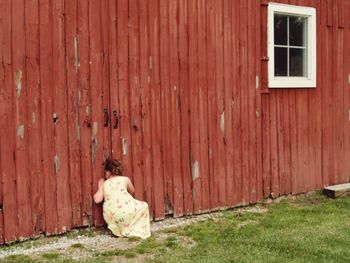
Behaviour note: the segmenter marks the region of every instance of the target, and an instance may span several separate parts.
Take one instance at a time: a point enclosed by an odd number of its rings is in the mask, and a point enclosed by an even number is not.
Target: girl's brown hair
[[[117,176],[123,175],[122,174],[122,165],[120,161],[116,159],[106,159],[104,163],[104,169],[105,171],[109,171],[112,175]]]

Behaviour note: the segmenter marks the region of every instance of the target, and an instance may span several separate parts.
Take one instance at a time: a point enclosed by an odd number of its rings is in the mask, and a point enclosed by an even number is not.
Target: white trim
[[[268,6],[268,44],[268,55],[269,59],[268,64],[268,88],[316,88],[316,58],[317,54],[316,49],[316,9],[311,7],[307,7],[290,5],[274,3],[270,2]],[[307,17],[307,28],[307,77],[275,77],[274,74],[274,14],[276,13],[288,15],[295,15]]]

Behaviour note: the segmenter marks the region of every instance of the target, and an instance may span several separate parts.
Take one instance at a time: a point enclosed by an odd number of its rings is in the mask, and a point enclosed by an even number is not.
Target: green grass
[[[58,253],[52,252],[50,253],[45,253],[41,255],[44,259],[55,260],[59,258],[60,256],[60,254]]]
[[[81,249],[85,248],[83,244],[79,243],[74,243],[76,244],[72,244],[71,247],[72,248],[77,249]]]
[[[350,198],[345,198],[333,200],[327,199],[317,193],[313,196],[298,199],[291,202],[286,201],[268,206],[268,212],[264,213],[241,212],[227,211],[222,218],[216,221],[212,220],[188,226],[178,231],[178,235],[182,235],[194,240],[197,244],[190,249],[169,244],[178,244],[173,240],[166,240],[165,245],[172,250],[163,250],[155,256],[153,262],[233,262],[250,263],[254,262],[275,263],[297,262],[318,263],[322,262],[333,263],[350,262]]]
[[[224,212],[219,217],[184,227],[173,228],[165,230],[145,240],[134,238],[127,238],[124,242],[135,242],[134,247],[129,249],[117,249],[95,252],[91,258],[83,260],[87,263],[98,262],[120,262],[134,260],[141,262],[193,262],[210,263],[221,262],[261,263],[350,263],[350,198],[328,199],[318,193],[311,196],[298,197],[294,200],[286,199],[277,204],[266,205],[266,212],[260,213],[261,209],[231,210]],[[76,262],[53,252],[34,257],[21,255],[6,257],[0,261],[9,263],[22,262],[26,263],[37,262]],[[85,248],[80,243],[72,244],[71,248]]]
[[[30,257],[26,255],[12,255],[1,259],[0,260],[3,263],[20,263],[18,262],[25,263],[31,263],[35,261]]]

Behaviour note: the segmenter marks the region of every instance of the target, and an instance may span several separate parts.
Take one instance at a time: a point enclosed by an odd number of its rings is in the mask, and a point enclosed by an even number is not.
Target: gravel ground
[[[12,255],[38,255],[46,253],[58,253],[66,255],[76,260],[90,258],[94,253],[114,249],[131,249],[136,246],[139,242],[133,242],[126,238],[117,238],[113,236],[105,229],[92,229],[91,232],[94,236],[88,236],[84,234],[80,235],[80,230],[73,230],[66,235],[55,237],[43,237],[36,240],[30,240],[18,245],[11,245],[0,249],[0,259]],[[183,226],[209,219],[213,219],[216,220],[222,216],[222,211],[179,218],[170,218],[160,221],[151,223],[151,227],[152,235],[159,239],[165,239],[168,235],[161,230]],[[245,211],[249,212],[260,213],[266,212],[266,208],[265,208],[258,205],[250,207],[238,208],[231,210],[235,213],[241,213]]]

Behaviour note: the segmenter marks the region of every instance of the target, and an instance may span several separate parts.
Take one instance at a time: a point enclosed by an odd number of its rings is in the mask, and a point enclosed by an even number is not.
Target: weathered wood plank
[[[247,78],[248,76],[248,90],[246,91],[248,95],[248,101],[249,143],[249,203],[257,203],[257,135],[256,122],[257,118],[256,97],[256,78],[257,74],[256,69],[256,38],[256,27],[255,20],[251,18],[249,14],[255,9],[255,1],[248,1],[247,10],[248,17],[247,30],[247,39],[248,50],[247,55],[248,63],[247,67],[248,71]]]
[[[189,98],[189,72],[188,35],[188,11],[187,0],[179,0],[178,20],[179,26],[178,30],[179,34],[179,70],[180,76],[179,80],[180,96],[181,135],[181,160],[183,181],[184,201],[184,213],[187,215],[192,214],[193,210],[192,184],[190,162],[190,133]]]
[[[18,211],[18,215],[19,231],[23,237],[29,237],[32,233],[31,205],[28,201],[30,196],[30,184],[28,159],[27,157],[29,153],[28,148],[28,138],[27,105],[27,88],[25,55],[25,17],[24,0],[16,0],[12,2],[12,14],[11,18],[12,32],[12,57],[13,69],[12,76],[14,81],[12,85],[13,97],[14,119],[15,130],[16,134],[15,139],[15,147],[16,179]]]
[[[206,15],[206,0],[198,0],[198,82],[199,88],[198,92],[199,108],[199,129],[200,135],[199,147],[200,157],[199,168],[201,179],[202,207],[202,211],[208,211],[210,207],[210,199],[209,176],[209,167],[208,122],[208,95],[207,72],[207,43],[206,34],[207,30]]]
[[[22,233],[18,229],[17,203],[16,180],[16,174],[14,157],[15,151],[15,136],[13,108],[13,100],[12,55],[11,50],[12,46],[11,29],[11,2],[2,0],[0,3],[0,9],[1,43],[1,62],[3,66],[0,71],[1,76],[0,111],[0,139],[0,150],[1,174],[2,196],[3,232],[4,241],[8,242],[16,240]]]
[[[241,3],[240,1],[235,1],[232,5],[232,19],[233,47],[232,51],[233,71],[233,85],[232,89],[233,95],[233,135],[234,163],[234,173],[235,177],[234,181],[235,189],[235,197],[234,201],[235,205],[241,204],[243,197],[243,189],[242,185],[243,181],[242,168],[242,120],[243,116],[242,107],[242,99],[241,95],[242,91],[241,86],[242,78],[241,69],[242,71],[241,62],[241,50],[240,29],[241,11],[240,7]]]
[[[153,169],[152,146],[152,138],[151,131],[152,127],[151,112],[150,81],[151,76],[150,67],[150,49],[149,22],[148,1],[140,1],[140,76],[141,94],[142,116],[143,150],[142,154],[143,158],[143,174],[145,179],[144,194],[144,198],[148,203],[151,218],[154,218],[154,206],[153,199],[154,201],[153,182]]]
[[[161,97],[162,110],[162,127],[163,149],[163,160],[164,182],[165,206],[165,214],[174,214],[174,203],[173,180],[174,175],[173,170],[173,165],[172,146],[172,139],[171,120],[173,117],[171,110],[171,96],[173,89],[170,85],[170,55],[169,46],[170,42],[169,35],[169,1],[160,1],[160,68],[161,90],[162,99]]]
[[[45,230],[44,192],[42,159],[41,128],[43,124],[41,119],[40,98],[41,93],[40,86],[40,77],[39,40],[39,16],[38,9],[39,2],[35,0],[28,0],[25,5],[25,23],[26,61],[27,98],[27,112],[28,134],[28,145],[29,149],[35,149],[28,154],[30,186],[31,191],[31,200],[32,224],[33,234],[36,236]]]
[[[44,187],[45,209],[45,233],[48,235],[57,234],[58,230],[57,190],[57,185],[56,178],[53,167],[54,157],[54,122],[53,115],[54,111],[53,102],[53,85],[52,72],[53,68],[52,45],[52,20],[51,16],[52,8],[49,2],[43,0],[39,0],[39,16],[40,24],[39,28],[40,42],[40,61],[41,105],[41,116],[43,125],[41,126],[42,136],[43,158]]]
[[[249,186],[250,182],[249,159],[250,158],[249,153],[249,100],[248,62],[248,32],[247,27],[249,18],[248,17],[248,2],[241,0],[239,8],[240,12],[240,17],[241,21],[239,25],[240,25],[240,63],[241,85],[240,84],[241,94],[242,126],[242,138],[241,136],[242,144],[242,186],[243,199],[242,200],[243,204],[249,204],[250,192]]]
[[[208,57],[207,62],[207,71],[209,74],[207,75],[208,91],[208,106],[209,148],[209,175],[210,197],[210,205],[212,210],[219,209],[219,195],[218,182],[217,178],[219,169],[218,168],[218,139],[217,134],[218,128],[217,104],[217,100],[216,71],[216,67],[214,62],[216,58],[216,49],[215,45],[216,41],[215,28],[215,1],[209,0],[211,1],[207,1],[207,54]]]
[[[66,77],[68,116],[67,115],[68,127],[69,163],[69,180],[72,209],[71,213],[72,225],[75,226],[81,226],[83,222],[82,221],[81,207],[82,199],[81,169],[80,158],[81,153],[80,150],[80,123],[79,118],[80,96],[78,86],[78,74],[79,66],[78,47],[79,39],[77,29],[77,0],[72,0],[74,1],[65,2],[65,34],[66,56],[66,69],[67,79]]]
[[[157,0],[151,0],[148,7],[149,13],[149,18],[150,62],[151,63],[150,68],[151,73],[150,76],[150,84],[151,88],[150,92],[151,102],[151,110],[152,130],[151,134],[152,142],[153,171],[154,185],[154,203],[155,207],[154,216],[155,220],[164,218],[164,194],[163,171],[162,156],[161,145],[162,141],[161,132],[161,105],[160,86],[159,47],[158,49],[159,41],[159,1]]]
[[[181,158],[181,132],[180,125],[181,121],[180,110],[181,105],[180,94],[180,85],[179,80],[180,76],[179,55],[179,46],[178,44],[179,32],[177,16],[178,8],[178,1],[174,0],[174,1],[169,2],[169,37],[170,43],[169,47],[170,55],[170,87],[172,88],[171,97],[171,115],[170,122],[171,120],[170,128],[172,132],[171,136],[172,140],[173,171],[173,175],[174,215],[175,217],[182,216],[184,212],[183,187],[183,182]]]
[[[101,82],[102,84],[102,76],[103,52],[101,28],[101,3],[98,1],[89,2],[89,29],[90,33],[89,37],[90,45],[90,73],[93,72],[90,76],[90,84],[91,92],[90,90],[91,102],[91,124],[92,130],[91,143],[92,179],[92,194],[98,189],[98,180],[103,177],[102,162],[103,164],[103,139],[104,113],[102,91]],[[101,205],[92,204],[93,225],[99,225],[103,224],[102,211]]]
[[[261,36],[262,32],[261,27],[261,21],[262,17],[261,10],[260,0],[256,0],[253,7],[255,11],[255,28],[256,26],[255,35],[255,46],[256,52],[255,56],[256,74],[256,78],[255,82],[256,88],[255,94],[256,100],[256,146],[256,156],[257,154],[256,167],[257,167],[256,172],[257,183],[256,187],[257,197],[257,201],[262,200],[263,196],[263,188],[262,175],[263,171],[262,162],[263,158],[262,157],[263,153],[262,146],[262,133],[261,135],[262,127],[262,100],[261,95],[262,87],[261,82],[262,78],[261,61],[261,57],[262,53],[261,52],[262,40]]]
[[[137,0],[129,1],[129,26],[130,30],[129,37],[129,68],[130,72],[129,76],[130,90],[130,106],[131,130],[132,148],[131,146],[133,165],[133,178],[135,189],[135,197],[138,199],[143,199],[143,185],[144,185],[142,172],[142,141],[141,118],[141,104],[140,81],[140,66],[139,57],[140,59],[139,50],[140,49],[139,42],[139,3]]]
[[[225,147],[225,154],[226,172],[225,170],[226,178],[225,184],[226,186],[226,201],[225,206],[229,207],[233,206],[235,202],[234,165],[234,161],[233,154],[234,156],[233,135],[233,115],[234,117],[233,108],[233,62],[232,58],[233,50],[233,41],[234,41],[231,17],[232,17],[232,8],[233,2],[226,0],[224,0],[223,5],[223,13],[224,33],[223,37],[224,75],[224,125],[225,135],[224,139]]]
[[[78,18],[77,25],[77,32],[78,36],[77,40],[78,68],[78,94],[80,94],[79,113],[80,145],[81,176],[82,192],[82,210],[81,212],[84,226],[92,224],[92,201],[91,197],[92,191],[92,166],[91,129],[92,125],[91,120],[90,73],[90,51],[89,28],[89,9],[88,2],[84,0],[78,0],[77,14]]]
[[[217,169],[215,172],[215,178],[217,190],[219,198],[219,207],[226,207],[226,194],[227,190],[226,188],[227,184],[226,171],[225,144],[225,120],[226,122],[224,98],[225,100],[224,73],[224,36],[223,13],[223,2],[223,0],[215,1],[215,65],[216,73],[215,77],[216,93],[216,117],[217,155]]]
[[[202,209],[202,195],[201,186],[203,173],[200,167],[202,166],[202,162],[200,154],[200,141],[199,98],[199,74],[198,70],[199,66],[199,55],[198,48],[199,44],[198,23],[198,1],[188,1],[188,21],[189,61],[189,111],[190,115],[189,119],[190,125],[190,152],[191,174],[192,182],[193,204],[193,213],[199,213]]]
[[[117,35],[118,43],[118,86],[119,96],[120,118],[120,123],[122,155],[123,171],[125,176],[132,178],[133,174],[132,165],[132,146],[130,126],[131,122],[130,115],[130,99],[129,76],[129,30],[128,26],[129,20],[129,1],[125,0],[117,1],[117,16],[118,20],[117,24],[118,36]]]
[[[329,197],[331,198],[335,198],[347,196],[350,196],[350,183],[345,183],[347,184],[342,184],[329,186],[324,188],[323,193]]]

